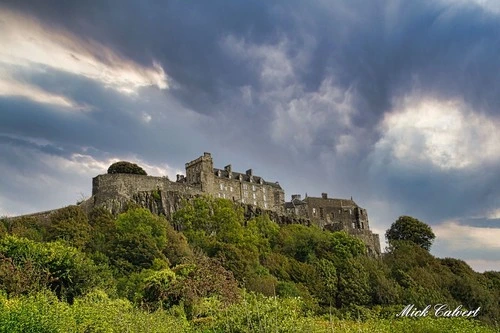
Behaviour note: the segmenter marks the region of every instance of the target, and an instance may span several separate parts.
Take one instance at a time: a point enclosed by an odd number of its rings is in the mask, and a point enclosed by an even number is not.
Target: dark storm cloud
[[[14,97],[0,97],[0,132],[20,137],[42,138],[67,149],[68,153],[81,152],[82,148],[94,148],[98,151],[121,155],[139,152],[153,161],[160,162],[155,156],[163,149],[176,153],[182,150],[180,141],[175,138],[182,135],[183,127],[178,125],[184,122],[182,109],[176,102],[172,102],[154,90],[150,91],[146,88],[141,91],[141,100],[135,96],[125,96],[92,80],[80,76],[46,68],[43,72],[22,70],[15,71],[16,78],[39,87],[45,91],[67,97],[79,105],[83,105],[87,109],[81,110],[37,103],[24,98]],[[143,121],[144,114],[154,116],[154,121],[150,123]],[[182,144],[190,145],[187,137]],[[196,140],[195,134],[192,139]]]
[[[354,135],[365,136],[355,148],[360,152],[349,162],[339,162],[335,170],[341,174],[351,174],[346,184],[335,183],[342,188],[352,186],[351,178],[363,172],[361,160],[372,149],[371,145],[381,134],[374,128],[385,112],[391,110],[394,98],[408,94],[416,87],[424,93],[440,98],[461,97],[478,112],[497,113],[500,93],[498,71],[500,63],[495,56],[500,45],[500,23],[496,15],[474,4],[427,1],[416,2],[396,1],[316,2],[310,3],[294,2],[278,3],[238,1],[229,3],[220,1],[195,3],[182,1],[156,2],[52,2],[16,2],[11,5],[36,16],[52,25],[101,42],[117,52],[146,65],[157,59],[174,82],[174,87],[169,93],[197,112],[232,119],[236,132],[249,139],[250,149],[270,157],[280,148],[260,149],[269,139],[269,134],[258,130],[267,127],[263,122],[272,119],[272,106],[257,101],[251,105],[241,104],[240,87],[249,85],[255,94],[262,94],[268,87],[263,86],[254,59],[234,57],[221,46],[226,36],[233,36],[244,41],[247,45],[277,45],[283,38],[288,41],[284,54],[292,59],[302,50],[308,55],[302,68],[295,68],[292,84],[301,84],[305,93],[316,91],[327,76],[335,76],[336,85],[345,90],[352,86],[357,95],[352,103],[357,112],[353,116],[353,121],[362,131]],[[431,170],[423,175],[407,175],[404,171],[390,170],[392,176],[384,178],[388,196],[405,200],[407,205],[416,200],[432,216],[446,216],[474,196],[457,193],[449,174]],[[94,104],[109,111],[96,114],[101,122],[129,128],[131,122],[127,114],[118,117],[112,110],[128,107],[95,86],[88,85],[72,98],[83,103],[88,96],[95,98]],[[301,153],[309,162],[304,162],[304,169],[312,169],[321,152],[329,151],[339,141],[339,134],[353,130],[326,126],[312,133],[313,144],[306,146]],[[146,147],[158,147],[137,139],[132,141],[118,135],[118,140],[111,140],[102,128],[98,131],[85,122],[95,142],[109,142],[102,147],[114,152],[123,148],[122,142],[130,142],[129,150],[142,150]],[[489,188],[477,189],[477,184],[460,183],[467,192],[484,198]],[[224,136],[236,136],[229,131]],[[237,147],[240,141],[232,143]]]
[[[337,196],[354,196],[360,205],[372,204],[381,211],[368,208],[379,229],[386,229],[398,215],[414,215],[434,225],[453,217],[465,225],[491,226],[471,217],[484,215],[500,206],[499,159],[469,168],[438,168],[431,163],[414,166],[402,163],[391,152],[378,149],[377,145],[386,133],[379,125],[389,112],[399,111],[400,100],[413,95],[445,101],[458,99],[473,113],[497,119],[500,102],[500,59],[500,22],[498,14],[469,1],[359,1],[339,2],[193,1],[53,1],[6,1],[6,6],[34,16],[57,30],[70,32],[84,40],[96,40],[122,56],[148,67],[156,60],[168,75],[170,89],[160,91],[143,87],[137,98],[123,95],[89,79],[49,69],[43,74],[17,70],[16,76],[49,92],[69,97],[78,104],[91,107],[89,112],[65,112],[53,107],[12,97],[0,97],[0,143],[41,150],[50,155],[67,154],[91,148],[95,157],[137,153],[152,163],[168,163],[180,167],[203,150],[212,151],[219,167],[231,162],[236,169],[256,168],[268,179],[280,181],[287,191],[318,195],[325,191]],[[21,137],[44,138],[52,144],[32,147],[32,141],[23,141]],[[97,54],[103,64],[112,61],[106,54]],[[151,122],[142,122],[143,117],[151,116]],[[391,207],[390,213],[380,207]]]

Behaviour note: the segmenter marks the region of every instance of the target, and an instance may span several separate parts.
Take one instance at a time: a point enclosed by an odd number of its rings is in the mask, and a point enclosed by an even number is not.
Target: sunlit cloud
[[[77,109],[83,111],[87,111],[91,109],[89,106],[80,105],[69,98],[65,96],[48,92],[43,90],[36,86],[31,84],[17,81],[9,78],[3,70],[0,70],[0,74],[2,75],[2,79],[0,79],[0,96],[14,96],[27,98],[38,103],[50,104],[63,107],[63,109],[69,108],[72,109]]]
[[[47,24],[43,24],[34,18],[0,7],[0,55],[0,62],[4,67],[13,66],[21,66],[31,68],[46,66],[65,72],[86,77],[99,82],[105,86],[127,94],[136,94],[139,88],[149,86],[155,86],[162,90],[168,88],[167,77],[161,65],[155,61],[148,67],[136,63],[117,53],[104,45],[92,40],[81,38],[66,31],[59,30]],[[9,93],[20,96],[22,87],[10,83]],[[34,93],[24,95],[30,98],[38,95]],[[38,101],[44,98],[38,97]]]
[[[380,127],[382,136],[375,146],[375,153],[387,153],[402,164],[413,165],[431,164],[441,169],[462,169],[500,160],[500,134],[497,130],[500,124],[497,120],[481,114],[474,113],[463,102],[456,100],[450,100],[420,99],[408,97],[398,103],[393,111],[385,115]]]
[[[440,242],[445,242],[448,248],[452,250],[481,249],[487,249],[500,250],[500,242],[497,240],[500,239],[500,228],[490,228],[476,227],[461,225],[454,221],[448,221],[439,225],[433,226],[433,230],[437,238]]]

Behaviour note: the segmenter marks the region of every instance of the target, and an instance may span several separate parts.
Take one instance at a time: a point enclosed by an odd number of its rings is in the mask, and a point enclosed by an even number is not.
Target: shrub
[[[146,171],[142,168],[136,164],[130,162],[124,161],[118,161],[120,162],[113,163],[108,169],[108,174],[116,174],[123,173],[128,174],[147,175]]]

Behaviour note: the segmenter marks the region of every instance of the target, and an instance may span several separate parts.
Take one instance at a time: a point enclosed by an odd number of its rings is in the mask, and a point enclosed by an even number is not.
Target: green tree
[[[6,236],[0,239],[0,256],[4,262],[3,269],[9,268],[13,273],[20,270],[26,270],[27,275],[19,275],[25,283],[44,283],[46,287],[55,292],[60,298],[64,298],[71,302],[74,297],[82,294],[96,287],[110,288],[113,281],[110,272],[106,266],[95,265],[83,252],[60,241],[55,242],[43,243],[13,236]],[[38,286],[25,286],[26,291],[39,288]],[[5,263],[11,266],[6,266]]]
[[[68,206],[58,210],[50,217],[50,224],[46,227],[47,236],[47,240],[63,240],[69,242],[69,244],[78,248],[83,248],[90,239],[91,228],[88,222],[87,216],[79,206]]]
[[[426,250],[429,251],[435,236],[431,228],[426,224],[413,217],[407,216],[400,216],[391,226],[386,233],[387,242],[392,246],[396,246],[398,241],[408,241],[416,244]]]
[[[167,221],[162,217],[152,214],[149,210],[140,208],[138,209],[133,209],[119,215],[115,222],[116,224],[116,236],[107,254],[115,266],[123,273],[127,273],[151,267],[155,259],[167,260],[162,252],[165,247],[167,242],[166,233]]]
[[[108,169],[108,174],[116,174],[123,173],[128,174],[147,175],[146,171],[142,168],[136,164],[130,162],[124,161],[118,161],[120,162],[113,163]]]

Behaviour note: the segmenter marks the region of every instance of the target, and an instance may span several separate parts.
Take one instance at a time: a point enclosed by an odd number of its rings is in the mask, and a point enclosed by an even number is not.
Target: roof
[[[349,199],[328,198],[316,197],[307,197],[303,199],[305,202],[314,201],[324,201],[326,200],[329,204],[333,206],[346,207],[351,206],[355,207],[359,207],[353,200]]]
[[[258,183],[259,185],[261,181],[261,179],[263,184],[271,186],[277,188],[282,189],[279,183],[275,182],[276,183],[265,181],[262,177],[253,175],[251,176],[253,179],[253,183]],[[245,173],[233,172],[231,172],[231,179],[239,179],[241,175],[241,177],[242,181],[249,182],[250,182],[250,176]],[[223,178],[229,178],[229,173],[227,170],[215,168],[214,167],[213,171],[216,176],[217,176],[220,171],[220,177]]]

